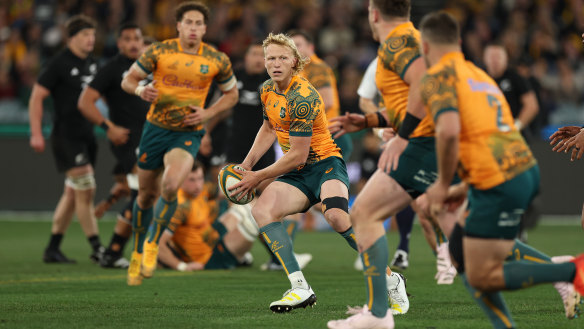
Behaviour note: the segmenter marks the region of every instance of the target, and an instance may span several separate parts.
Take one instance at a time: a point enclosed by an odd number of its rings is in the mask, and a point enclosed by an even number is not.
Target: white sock
[[[308,284],[301,271],[298,271],[291,273],[288,275],[292,288],[296,288],[298,287],[306,289],[309,289]]]

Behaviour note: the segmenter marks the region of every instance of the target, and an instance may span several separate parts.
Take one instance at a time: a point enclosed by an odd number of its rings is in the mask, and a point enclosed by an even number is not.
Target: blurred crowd
[[[463,27],[462,35],[464,51],[468,59],[483,67],[483,48],[488,42],[499,40],[506,46],[512,65],[518,67],[524,76],[529,77],[540,101],[539,125],[578,123],[584,122],[584,67],[580,64],[583,55],[581,34],[584,30],[584,0],[412,0],[412,20],[416,25],[426,12],[445,8],[459,19]],[[158,40],[175,37],[174,8],[179,0],[0,0],[0,123],[19,123],[27,118],[26,107],[31,88],[43,63],[64,45],[65,37],[63,27],[65,20],[73,14],[82,13],[96,19],[99,23],[95,56],[101,63],[116,53],[116,28],[124,21],[134,21],[144,29],[146,35]],[[359,111],[357,89],[364,71],[376,54],[377,44],[372,40],[367,18],[368,0],[217,0],[205,1],[212,13],[205,40],[229,55],[235,67],[240,66],[245,49],[250,42],[261,40],[270,32],[284,32],[294,28],[300,28],[314,35],[318,54],[335,70],[339,83],[339,92],[343,111]]]

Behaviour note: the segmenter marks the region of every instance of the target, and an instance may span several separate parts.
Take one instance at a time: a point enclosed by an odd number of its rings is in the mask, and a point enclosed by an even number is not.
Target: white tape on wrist
[[[177,266],[177,268],[175,268],[179,271],[184,272],[187,270],[187,264],[184,262],[180,262]]]
[[[146,86],[140,86],[136,87],[136,88],[134,92],[136,96],[141,97],[141,93],[144,91],[145,87]]]
[[[523,126],[522,122],[521,121],[517,119],[514,123],[516,127],[518,130],[522,130]]]

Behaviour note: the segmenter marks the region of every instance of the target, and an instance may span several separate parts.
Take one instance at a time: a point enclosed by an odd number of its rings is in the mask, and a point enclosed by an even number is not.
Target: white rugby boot
[[[566,318],[570,319],[579,318],[581,310],[579,305],[583,302],[579,293],[575,290],[572,282],[555,282],[553,285],[560,295],[562,299],[565,311]],[[566,256],[556,256],[550,258],[553,263],[563,263],[571,261],[575,257],[568,255]]]
[[[388,294],[388,303],[392,313],[394,315],[407,313],[409,309],[409,299],[406,290],[406,281],[404,276],[400,273],[393,272],[388,276],[386,272],[386,278]]]
[[[282,299],[275,301],[270,304],[270,310],[277,313],[284,313],[300,307],[305,308],[308,306],[314,307],[312,306],[316,304],[316,297],[314,292],[309,285],[307,289],[299,287],[288,289],[284,294]]]
[[[373,329],[371,328],[380,329],[394,329],[395,325],[392,313],[388,310],[385,317],[381,318],[376,317],[371,313],[366,304],[362,307],[348,307],[347,315],[353,315],[346,319],[328,321],[327,326],[330,329]]]
[[[450,258],[448,246],[448,241],[437,246],[437,272],[434,278],[437,280],[437,284],[442,285],[448,285],[452,284],[457,273],[457,272],[452,263]]]

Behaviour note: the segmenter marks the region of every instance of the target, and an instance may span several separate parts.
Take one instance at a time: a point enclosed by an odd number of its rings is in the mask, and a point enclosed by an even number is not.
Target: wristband
[[[522,122],[520,120],[516,119],[514,122],[515,126],[516,126],[517,130],[520,130],[518,131],[522,130],[523,126]]]
[[[365,128],[386,127],[387,127],[387,121],[383,115],[379,111],[374,113],[369,113],[365,115]]]
[[[106,122],[105,119],[99,126],[105,131],[107,132],[109,128],[109,127]]]
[[[136,96],[141,97],[141,93],[144,91],[145,87],[146,86],[140,86],[136,87],[136,88],[134,92]]]
[[[177,266],[176,269],[181,272],[185,272],[187,269],[187,265],[186,263],[181,261]]]
[[[399,136],[404,139],[408,140],[411,133],[415,130],[419,123],[422,120],[409,113],[406,113],[405,117],[398,131],[398,136]]]

